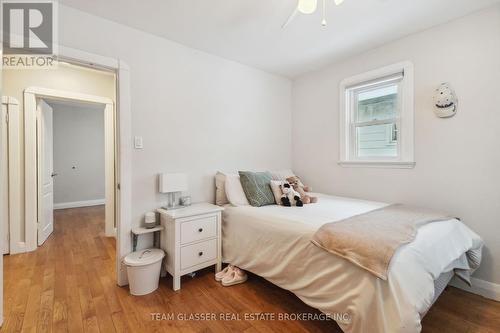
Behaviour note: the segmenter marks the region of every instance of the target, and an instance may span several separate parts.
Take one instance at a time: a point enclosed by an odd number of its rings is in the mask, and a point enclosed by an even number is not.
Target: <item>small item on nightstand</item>
[[[186,207],[191,205],[191,197],[189,196],[184,196],[180,198],[180,202],[182,206]]]
[[[156,225],[156,216],[155,212],[149,212],[145,213],[145,227],[148,229],[154,228]]]

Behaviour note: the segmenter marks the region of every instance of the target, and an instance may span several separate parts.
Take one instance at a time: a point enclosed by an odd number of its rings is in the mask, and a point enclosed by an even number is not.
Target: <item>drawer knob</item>
[[[198,254],[200,257],[203,256],[203,252],[199,252]]]
[[[202,233],[200,232],[203,232],[203,228],[199,228],[198,231],[198,232]]]

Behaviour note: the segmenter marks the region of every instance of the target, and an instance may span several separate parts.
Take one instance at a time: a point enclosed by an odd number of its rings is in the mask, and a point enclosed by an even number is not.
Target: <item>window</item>
[[[401,63],[363,74],[344,80],[341,85],[341,132],[340,144],[341,160],[340,164],[346,166],[404,167],[409,168],[414,166],[413,145],[413,68],[411,63]]]

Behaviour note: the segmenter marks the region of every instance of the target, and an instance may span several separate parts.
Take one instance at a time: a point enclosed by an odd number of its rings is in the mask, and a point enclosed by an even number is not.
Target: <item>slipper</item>
[[[246,281],[247,279],[247,274],[243,271],[237,267],[233,267],[235,268],[225,276],[222,280],[222,285],[226,287],[242,283]]]
[[[234,266],[232,265],[228,265],[221,271],[215,274],[215,280],[219,282],[228,274],[234,270]]]

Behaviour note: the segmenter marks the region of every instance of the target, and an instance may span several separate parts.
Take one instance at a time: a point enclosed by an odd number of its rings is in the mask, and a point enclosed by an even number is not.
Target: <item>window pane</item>
[[[383,120],[395,118],[397,117],[398,100],[398,84],[392,84],[387,86],[373,88],[373,89],[361,91],[357,93],[357,114],[356,116],[357,122],[365,122],[377,120]]]
[[[358,157],[397,157],[397,142],[398,138],[397,129],[395,122],[390,124],[376,125],[357,127],[356,131],[357,147],[357,151],[356,153]]]

